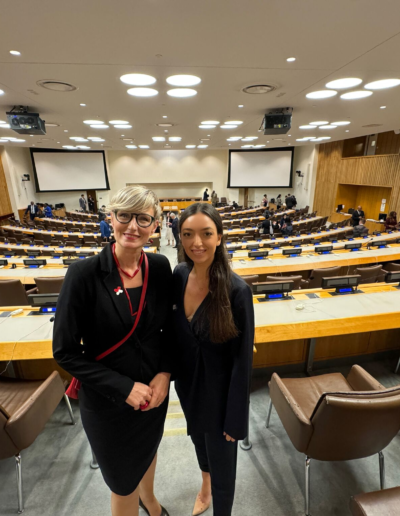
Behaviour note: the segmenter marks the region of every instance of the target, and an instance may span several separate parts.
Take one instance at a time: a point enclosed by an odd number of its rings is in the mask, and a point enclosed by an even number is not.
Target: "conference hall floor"
[[[65,405],[62,401],[42,433],[31,447],[22,453],[25,511],[26,516],[110,516],[109,491],[102,479],[100,471],[90,469],[91,452],[80,419],[78,402],[72,402],[77,423],[74,427],[70,425]],[[294,449],[275,412],[273,410],[270,429],[264,427],[269,396],[267,385],[270,374],[255,377],[252,387],[250,419],[250,434],[253,447],[248,453],[239,448],[236,497],[233,516],[295,516],[304,514],[304,457]],[[156,480],[156,495],[172,516],[190,516],[201,478],[191,440],[185,434],[185,419],[172,416],[166,420],[166,433],[159,450]],[[351,494],[379,489],[378,456],[362,460],[332,463],[312,462],[311,469],[312,500],[311,505],[313,516],[343,516],[349,513],[348,504]],[[0,515],[15,515],[17,507],[17,500],[14,459],[0,461]],[[392,442],[385,451],[387,488],[400,485],[400,471],[398,467],[400,452],[400,434]],[[392,373],[396,360],[368,362],[361,365],[387,387],[398,384],[400,377]],[[176,250],[165,246],[166,242],[163,234],[161,252],[169,257],[172,266],[176,265]],[[181,412],[175,391],[172,386],[169,414],[176,414]],[[346,376],[350,365],[315,371],[315,375],[339,371]],[[303,373],[291,373],[284,376],[303,376]]]

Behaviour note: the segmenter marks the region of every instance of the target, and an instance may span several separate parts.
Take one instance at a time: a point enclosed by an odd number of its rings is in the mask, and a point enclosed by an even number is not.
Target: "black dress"
[[[212,342],[207,331],[200,331],[196,323],[207,299],[203,301],[190,322],[186,318],[184,307],[184,294],[191,267],[184,262],[176,267],[173,274],[174,310],[173,317],[177,350],[180,358],[175,385],[187,422],[188,435],[208,433],[217,431],[224,432],[237,440],[244,439],[247,434],[247,429],[254,337],[254,313],[251,288],[236,274],[232,275],[230,298],[235,324],[239,331],[239,336],[224,343],[217,344]]]
[[[149,254],[149,282],[146,297],[146,304],[139,323],[133,335],[119,348],[98,362],[94,358],[121,340],[131,330],[135,318],[131,314],[125,293],[117,294],[121,281],[112,256],[110,246],[106,246],[100,254],[70,266],[59,298],[55,322],[53,345],[54,355],[59,364],[82,382],[79,397],[82,422],[106,483],[114,493],[124,496],[134,492],[153,460],[162,437],[168,402],[168,396],[161,406],[146,412],[136,411],[125,401],[137,381],[148,385],[158,372],[170,372],[171,339],[168,324],[171,312],[171,306],[168,295],[171,289],[171,269],[168,261],[163,255]],[[133,314],[137,311],[142,287],[129,290]]]

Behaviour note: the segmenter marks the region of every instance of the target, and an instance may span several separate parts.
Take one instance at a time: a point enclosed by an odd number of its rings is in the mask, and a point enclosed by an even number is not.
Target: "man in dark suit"
[[[359,225],[360,221],[360,219],[365,217],[364,211],[363,211],[361,206],[358,206],[357,210],[354,210],[352,216],[352,222],[354,227]]]
[[[208,188],[206,188],[203,194],[203,201],[208,201],[209,197],[208,190]]]
[[[33,202],[35,201],[31,201],[30,206],[29,204],[25,212],[25,216],[28,212],[30,216],[30,220],[33,221],[38,214],[39,213],[39,209],[37,205]]]
[[[286,199],[286,205],[287,209],[292,209],[294,202],[294,200],[292,196],[290,194]]]
[[[175,240],[175,244],[176,244],[173,248],[177,249],[180,243],[179,234],[179,221],[175,214],[176,213],[171,213],[170,216],[171,221],[172,225],[172,232]]]
[[[366,235],[368,235],[368,228],[364,225],[365,223],[365,218],[361,218],[360,220],[359,218],[359,224],[353,227],[353,237],[360,237]]]

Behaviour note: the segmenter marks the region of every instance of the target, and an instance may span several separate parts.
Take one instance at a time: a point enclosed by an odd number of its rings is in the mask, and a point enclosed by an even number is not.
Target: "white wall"
[[[312,208],[314,195],[318,152],[314,145],[296,146],[294,152],[293,169],[292,188],[265,188],[249,189],[249,204],[254,205],[259,205],[264,194],[267,194],[268,199],[276,198],[279,193],[284,200],[285,195],[289,193],[295,195],[297,200],[297,207],[302,208],[308,205]],[[300,170],[306,177],[300,178],[295,174],[296,170]]]
[[[205,185],[216,191],[219,197],[225,196],[232,199],[238,199],[238,189],[227,189],[227,167],[228,153],[224,150],[217,151],[183,150],[169,150],[145,151],[140,149],[128,151],[107,151],[109,177],[111,190],[110,196],[128,184],[144,184],[148,186],[153,184],[157,189],[157,193],[162,197],[167,197],[170,193],[164,194],[159,183],[183,183],[196,185],[201,184],[201,189]],[[166,192],[170,192],[166,185]]]
[[[189,183],[185,182],[179,183],[150,183],[142,182],[141,184],[146,187],[152,189],[159,198],[181,198],[202,197],[205,189],[208,188],[210,196],[212,191],[212,183],[204,182]]]

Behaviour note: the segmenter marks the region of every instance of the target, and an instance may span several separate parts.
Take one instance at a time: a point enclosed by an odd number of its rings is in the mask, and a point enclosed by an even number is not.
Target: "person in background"
[[[365,218],[361,218],[360,217],[359,222],[356,226],[353,227],[353,237],[360,237],[366,235],[368,235],[368,229],[365,225]]]
[[[99,221],[101,216],[102,215],[106,216],[106,206],[104,205],[102,205],[100,209],[98,211]]]
[[[287,209],[292,209],[294,204],[294,200],[292,196],[290,194],[286,199],[285,201]]]
[[[203,194],[203,201],[208,201],[209,197],[210,197],[208,193],[208,188],[206,188]]]
[[[174,245],[174,239],[172,231],[172,223],[171,212],[167,212],[165,222],[166,220],[166,232],[167,246]]]
[[[206,511],[213,500],[213,515],[218,516],[231,516],[234,499],[238,441],[245,438],[247,433],[254,336],[254,313],[252,292],[249,286],[231,270],[224,241],[222,220],[218,211],[208,204],[196,203],[185,209],[180,221],[181,242],[178,265],[173,272],[173,321],[178,360],[175,386],[187,421],[187,431],[194,445],[202,478],[202,486],[197,496],[192,514],[199,515]]]
[[[212,194],[211,195],[212,206],[216,207],[218,201],[218,197],[217,193],[213,190]]]
[[[283,235],[287,236],[291,236],[293,232],[293,228],[292,221],[289,216],[286,220],[286,221],[282,226],[281,231]]]
[[[173,236],[175,240],[175,246],[172,247],[176,249],[177,249],[179,245],[180,241],[179,234],[179,221],[175,214],[176,213],[171,213],[170,217],[171,219],[171,227]]]
[[[101,238],[102,236],[104,242],[109,242],[110,240],[111,234],[111,230],[105,215],[101,215],[100,222],[100,226]]]
[[[280,193],[277,197],[276,202],[278,209],[281,205],[282,207],[282,200],[281,195]]]
[[[83,211],[87,211],[87,203],[83,193],[79,199],[79,201],[80,209]]]
[[[94,210],[95,202],[92,196],[90,194],[88,197],[88,206],[89,212],[92,212],[93,214]]]
[[[232,205],[235,210],[238,210],[239,206],[236,201],[233,201]]]
[[[263,216],[267,219],[269,219],[271,216],[271,210],[268,209],[268,208],[264,211]]]
[[[52,210],[50,206],[46,203],[45,202],[44,213],[45,217],[49,218],[53,218]]]
[[[279,233],[281,232],[281,228],[278,222],[276,221],[272,221],[273,234],[274,233]]]
[[[290,219],[289,215],[285,214],[284,214],[280,221],[280,226],[281,228],[288,223],[288,219],[289,221]]]
[[[35,217],[39,214],[39,210],[38,206],[33,202],[35,201],[31,201],[30,206],[29,204],[25,212],[25,216],[28,212],[29,214],[31,222],[32,221],[34,221]]]
[[[290,196],[292,197],[293,203],[293,208],[295,208],[296,210],[297,204],[297,200],[295,196],[295,195]]]
[[[395,211],[391,211],[386,219],[385,224],[385,229],[388,230],[396,229],[398,224],[397,219],[397,214]]]
[[[364,211],[363,211],[361,206],[358,206],[357,210],[354,210],[352,214],[352,222],[354,227],[359,225],[360,219],[365,217]]]
[[[273,225],[271,221],[272,220],[266,219],[259,224],[260,232],[263,234],[272,234],[273,232]]]
[[[268,205],[268,201],[267,194],[264,194],[263,198],[261,202],[261,206],[263,207],[267,207]]]

